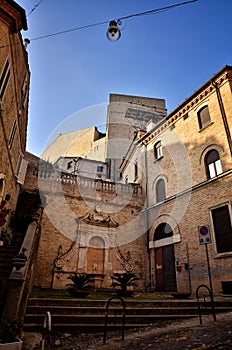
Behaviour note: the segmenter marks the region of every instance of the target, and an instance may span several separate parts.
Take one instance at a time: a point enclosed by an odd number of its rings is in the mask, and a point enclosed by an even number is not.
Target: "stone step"
[[[81,324],[71,324],[67,325],[66,323],[59,323],[61,324],[52,323],[52,333],[56,332],[62,332],[62,333],[66,331],[71,333],[74,332],[84,332],[93,333],[97,332],[99,335],[99,332],[104,332],[104,324],[85,323]],[[32,323],[24,325],[23,330],[26,332],[43,332],[43,325],[39,325]],[[151,324],[143,323],[142,325],[141,323],[137,324],[133,323],[133,324],[126,323],[125,325],[125,329],[144,328],[151,326]],[[122,326],[121,322],[120,324],[114,324],[108,325],[107,330],[112,331],[121,330]]]
[[[55,316],[51,316],[52,323],[52,329],[67,330],[80,330],[78,329],[87,330],[93,332],[97,329],[104,329],[105,321],[105,315],[89,315],[87,318],[86,315],[69,316],[59,315]],[[137,316],[131,315],[126,315],[125,320],[125,328],[130,328],[147,327],[157,322],[162,321],[183,319],[187,319],[192,318],[197,316],[195,315],[189,315],[184,315],[148,315],[150,316],[144,315]],[[40,316],[36,315],[39,317],[26,317],[24,323],[23,327],[24,331],[41,331],[43,328],[44,316]],[[121,327],[122,323],[122,316],[120,315],[116,318],[112,315],[108,317],[108,327],[112,329]]]
[[[87,307],[105,307],[107,301],[106,299],[98,300],[94,300],[83,298],[72,298],[66,297],[68,298],[29,298],[28,302],[28,306],[37,306],[50,308],[54,306],[59,307]],[[184,307],[186,308],[195,306],[197,308],[197,301],[195,298],[184,300],[173,299],[157,300],[140,300],[124,298],[127,307],[147,308],[170,307]],[[232,298],[223,298],[217,299],[215,298],[214,302],[215,306],[232,307]],[[111,305],[111,307],[114,302],[114,305],[121,305],[116,299]],[[207,299],[206,305],[210,305],[210,303]]]
[[[51,306],[50,308],[45,306],[27,306],[27,315],[44,315],[48,310],[53,315],[57,315],[61,314],[65,316],[66,315],[79,315],[83,314],[88,315],[94,314],[95,315],[103,315],[105,312],[105,307],[78,307],[74,306],[70,307],[62,306]],[[193,314],[198,314],[198,309],[195,305],[187,307],[164,307],[148,308],[144,307],[140,308],[136,307],[132,308],[130,307],[126,307],[126,313],[133,315],[167,315],[174,314],[172,315],[181,314],[186,314],[184,313]],[[228,307],[220,306],[215,306],[216,312],[225,312],[232,311],[232,306]],[[114,307],[109,309],[109,313],[119,312],[123,309]],[[209,307],[202,309],[203,313],[208,311]]]
[[[42,330],[45,315],[48,310],[51,314],[52,324],[52,329],[63,330],[76,330],[89,331],[93,332],[97,329],[104,329],[106,306],[107,300],[98,300],[76,299],[69,298],[65,299],[39,298],[30,298],[28,304],[24,321],[24,330],[29,331]],[[125,300],[126,306],[125,312],[126,314],[126,328],[130,328],[145,327],[158,322],[163,321],[182,319],[186,319],[194,317],[198,317],[197,299],[181,300],[172,299],[168,300],[148,300],[144,301],[138,300]],[[108,324],[113,323],[112,328],[121,326],[114,326],[115,320],[120,323],[122,319],[122,311],[121,304],[115,301],[110,304]],[[215,300],[215,313],[226,312],[232,310],[232,300],[219,299],[221,300]],[[210,303],[207,303],[207,307],[202,307],[202,314],[211,314]]]

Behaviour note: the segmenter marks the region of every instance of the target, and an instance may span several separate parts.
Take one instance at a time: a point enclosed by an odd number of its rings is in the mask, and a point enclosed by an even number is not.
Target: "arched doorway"
[[[174,245],[172,239],[167,239],[173,236],[172,229],[169,224],[165,223],[161,223],[157,228],[154,235],[155,247],[155,265],[156,287],[156,291],[163,292],[169,292],[177,290],[176,282],[175,261]]]

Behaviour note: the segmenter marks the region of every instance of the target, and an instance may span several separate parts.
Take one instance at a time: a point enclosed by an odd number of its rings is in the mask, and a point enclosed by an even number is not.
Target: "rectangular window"
[[[71,169],[72,167],[72,161],[69,161],[67,164],[67,169]]]
[[[102,174],[103,170],[103,166],[97,166],[97,172],[101,172]]]
[[[2,101],[8,82],[10,78],[10,66],[9,59],[8,57],[1,73],[0,80],[0,101]]]
[[[135,162],[134,167],[134,179],[135,177],[134,181],[136,181],[138,177],[138,164],[139,163]]]
[[[232,250],[232,227],[229,209],[229,205],[225,205],[211,210],[211,214],[213,223],[215,238],[217,248],[217,252],[220,253],[231,252]]]
[[[15,120],[12,128],[10,137],[8,143],[9,148],[11,149],[13,144],[14,138],[16,133],[17,127],[17,121]]]
[[[158,159],[162,158],[162,146],[161,142],[157,142],[154,147],[155,158]]]

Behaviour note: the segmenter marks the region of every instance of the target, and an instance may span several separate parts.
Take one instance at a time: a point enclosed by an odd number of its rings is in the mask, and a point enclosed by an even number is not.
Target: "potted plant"
[[[2,241],[2,245],[10,245],[12,241],[13,237],[13,232],[11,228],[10,227],[6,227],[1,229],[0,237],[0,241]]]
[[[133,287],[137,285],[135,281],[136,281],[139,279],[134,273],[128,272],[126,272],[121,274],[119,273],[114,273],[112,277],[112,287],[116,288],[115,289],[115,292],[120,296],[132,296],[134,292],[133,290],[128,290],[128,287]]]
[[[15,269],[18,270],[23,267],[24,267],[27,260],[27,257],[25,253],[27,249],[24,247],[23,247],[20,253],[16,255],[16,256],[12,258],[12,265],[17,268]]]
[[[70,275],[69,275],[68,279],[72,281],[72,283],[67,284],[68,288],[67,290],[71,296],[78,297],[85,297],[90,294],[90,293],[93,288],[94,287],[90,284],[94,282],[94,277],[93,279],[92,275],[84,273],[76,273],[76,272]]]
[[[0,202],[0,227],[5,225],[6,221],[7,221],[6,219],[8,215],[10,212],[10,208],[7,207],[7,202],[9,201],[10,197],[10,196],[8,193],[5,198],[5,199]]]
[[[15,319],[11,320],[11,319],[6,320],[0,319],[0,349],[5,350],[21,350],[22,348],[22,341],[19,337],[21,329],[21,322]]]

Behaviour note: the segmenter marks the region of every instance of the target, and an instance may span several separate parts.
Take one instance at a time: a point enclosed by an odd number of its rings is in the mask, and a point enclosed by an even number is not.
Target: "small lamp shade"
[[[109,27],[106,34],[107,38],[111,41],[115,41],[119,40],[119,39],[121,36],[121,32],[117,25],[117,22],[114,20],[112,20],[111,22],[110,20]]]

